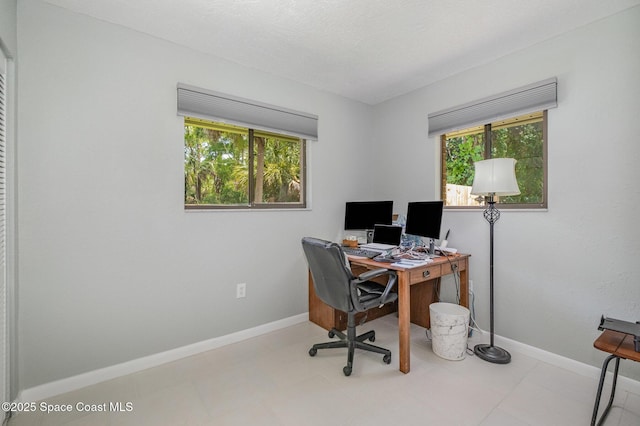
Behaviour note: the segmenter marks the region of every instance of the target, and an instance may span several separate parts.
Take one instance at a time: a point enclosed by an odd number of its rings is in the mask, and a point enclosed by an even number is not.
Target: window
[[[533,208],[547,208],[547,110],[557,107],[557,79],[553,77],[544,80],[434,113],[428,115],[429,137],[439,136],[441,140],[441,196],[447,207],[472,207],[481,205],[483,200],[470,196],[474,170],[473,162],[484,159],[509,157],[516,159],[516,175],[521,193],[517,196],[503,197],[497,200],[504,207]]]
[[[484,203],[482,197],[473,197],[470,193],[474,175],[474,162],[483,159],[508,157],[516,159],[516,176],[521,193],[517,196],[502,197],[496,201],[505,207],[520,208],[547,208],[546,165],[546,126],[547,114],[545,110],[487,124],[447,133],[441,136],[442,156],[442,199],[447,207],[469,207],[480,206]]]
[[[305,185],[305,159],[306,143],[302,138],[190,117],[185,117],[184,133],[185,209],[209,208],[301,208],[306,206]]]
[[[177,90],[177,114],[184,117],[185,180],[184,200],[186,209],[242,208],[247,209],[282,208],[306,208],[306,141],[318,139],[318,119],[316,115],[218,92],[178,83]]]

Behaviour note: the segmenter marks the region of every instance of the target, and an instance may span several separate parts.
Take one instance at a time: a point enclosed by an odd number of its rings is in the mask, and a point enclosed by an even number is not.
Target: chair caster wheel
[[[345,376],[350,376],[352,371],[352,368],[348,366],[346,366],[343,368],[343,372]]]
[[[391,360],[391,356],[390,354],[388,355],[384,355],[383,360],[384,363],[389,364],[390,364]]]
[[[328,337],[331,338],[335,337],[335,333],[334,335],[333,331],[329,331],[328,333]]]
[[[370,342],[375,342],[375,335],[372,335],[369,339]]]
[[[308,352],[311,357],[315,356],[317,353],[317,349],[316,349],[312,347],[309,351],[310,352]]]

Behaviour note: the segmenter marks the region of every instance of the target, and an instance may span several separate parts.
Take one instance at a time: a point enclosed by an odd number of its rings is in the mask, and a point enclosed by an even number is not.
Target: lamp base
[[[505,350],[499,347],[486,344],[479,344],[474,347],[474,353],[480,358],[486,361],[493,363],[501,364],[505,364],[509,363],[511,359],[511,355]]]

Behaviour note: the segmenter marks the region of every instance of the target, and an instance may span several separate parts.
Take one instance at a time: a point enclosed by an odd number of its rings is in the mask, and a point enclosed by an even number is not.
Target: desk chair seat
[[[365,343],[365,340],[375,341],[375,331],[369,331],[357,337],[356,332],[355,314],[360,312],[364,312],[373,307],[379,307],[397,300],[397,294],[391,291],[397,280],[395,271],[380,269],[368,271],[357,277],[353,275],[347,264],[344,252],[338,244],[314,238],[306,237],[302,239],[302,245],[313,280],[315,292],[322,301],[333,308],[347,313],[347,334],[333,328],[329,332],[330,339],[338,335],[339,340],[316,344],[309,350],[309,356],[315,356],[318,349],[335,348],[348,348],[347,363],[342,372],[348,377],[352,371],[354,353],[356,348],[383,354],[383,361],[388,364],[391,362],[391,351],[380,347]],[[374,277],[388,276],[386,286],[371,281]]]

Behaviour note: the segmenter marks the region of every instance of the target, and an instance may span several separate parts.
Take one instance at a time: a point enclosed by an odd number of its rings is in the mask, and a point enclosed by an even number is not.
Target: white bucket
[[[468,329],[470,311],[466,308],[456,304],[439,302],[430,305],[430,315],[432,346],[433,352],[442,358],[449,360],[461,360],[465,358],[467,345]]]

